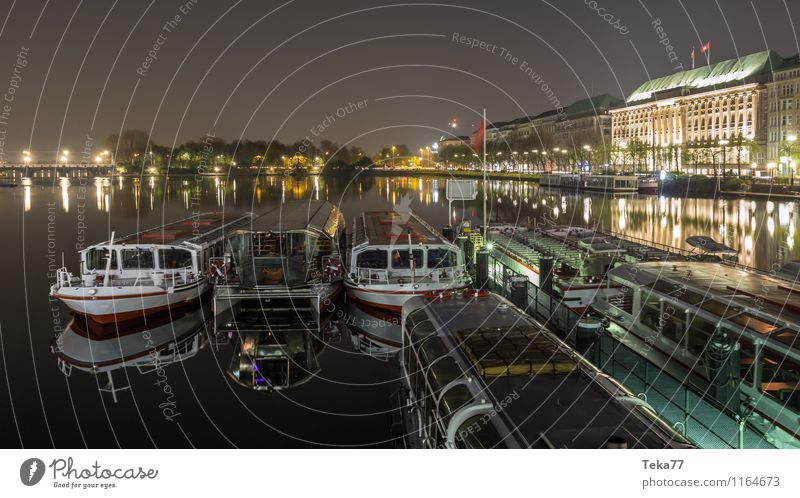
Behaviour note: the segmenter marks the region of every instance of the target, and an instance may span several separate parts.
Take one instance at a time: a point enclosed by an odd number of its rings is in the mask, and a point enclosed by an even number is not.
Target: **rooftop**
[[[364,213],[356,220],[355,231],[355,245],[367,242],[371,245],[408,245],[409,235],[412,244],[451,244],[441,234],[410,211],[373,211]]]
[[[328,201],[305,200],[303,201],[292,201],[281,204],[254,219],[249,226],[241,227],[245,230],[257,232],[284,232],[310,229],[325,233],[329,236],[334,236],[341,222],[341,215],[339,209]]]
[[[655,94],[673,89],[684,88],[689,91],[708,90],[730,86],[756,82],[764,82],[770,79],[773,71],[784,63],[783,57],[774,52],[769,50],[687,70],[650,80],[641,85],[626,99],[627,103],[643,101],[653,98]]]
[[[727,321],[743,333],[776,340],[796,350],[800,350],[800,341],[797,337],[800,326],[800,284],[768,275],[739,269],[726,264],[705,262],[649,262],[619,265],[608,273],[614,281],[624,281],[659,295],[677,300]]]
[[[249,222],[251,215],[233,212],[209,212],[203,213],[131,234],[121,237],[115,238],[114,243],[131,245],[140,244],[175,245],[185,242],[200,244],[223,237],[226,230],[230,231]],[[107,241],[98,245],[108,245]]]
[[[654,418],[621,401],[631,394],[596,371],[540,324],[504,299],[494,294],[486,297],[468,300],[460,296],[428,303],[426,309],[442,341],[445,354],[455,351],[480,379],[474,388],[490,398],[508,427],[531,448],[603,448],[612,437],[623,438],[631,448],[665,448],[676,442],[667,438]]]

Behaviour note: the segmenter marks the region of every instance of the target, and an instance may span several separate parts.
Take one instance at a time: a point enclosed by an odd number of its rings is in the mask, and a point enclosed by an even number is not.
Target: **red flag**
[[[477,154],[482,154],[482,145],[485,132],[485,123],[482,122],[475,134],[471,138],[470,145],[473,151]]]
[[[701,47],[701,52],[705,54],[706,53],[710,50],[710,41],[707,41],[706,44]]]

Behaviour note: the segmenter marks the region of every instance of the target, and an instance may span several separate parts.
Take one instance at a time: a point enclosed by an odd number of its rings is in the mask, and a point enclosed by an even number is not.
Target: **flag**
[[[695,66],[695,49],[693,46],[691,52],[690,56],[692,63],[692,67],[694,70]]]
[[[475,134],[471,138],[470,145],[473,151],[477,154],[482,154],[482,145],[484,137],[485,131],[485,122],[482,122]]]
[[[710,41],[707,41],[706,44],[701,47],[701,53],[703,53],[705,54],[710,51]]]

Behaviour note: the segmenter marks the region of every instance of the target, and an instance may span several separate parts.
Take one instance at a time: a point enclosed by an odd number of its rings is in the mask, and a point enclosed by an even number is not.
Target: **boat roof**
[[[737,254],[738,251],[724,244],[717,242],[709,236],[691,236],[686,239],[686,241],[689,245],[702,251],[709,254]]]
[[[740,269],[724,263],[682,261],[678,262],[649,262],[621,265],[609,271],[609,278],[618,282],[625,282],[669,299],[677,300],[689,307],[711,314],[718,320],[725,320],[736,330],[766,339],[774,339],[795,350],[800,352],[800,282],[795,282],[752,271]]]
[[[113,239],[113,244],[118,245],[152,244],[159,245],[177,245],[184,242],[189,242],[197,245],[201,245],[224,237],[225,233],[250,222],[252,213],[243,213],[219,211],[201,213],[156,227]],[[110,241],[105,241],[90,247],[107,246]]]
[[[247,231],[258,232],[282,232],[306,230],[311,230],[321,232],[333,237],[342,223],[341,211],[329,201],[319,200],[303,200],[301,201],[291,201],[281,204],[253,219],[252,223],[240,229]]]
[[[364,243],[375,246],[381,246],[401,244],[406,244],[410,233],[412,244],[435,244],[452,245],[449,241],[433,227],[410,211],[375,211],[365,212],[356,218],[354,230],[354,245],[358,246]]]
[[[444,300],[431,300],[425,303],[428,316],[432,317],[439,337],[444,341],[446,350],[459,355],[461,359],[480,379],[475,387],[482,394],[491,397],[499,415],[531,447],[603,448],[612,437],[622,437],[632,448],[665,448],[679,442],[667,435],[653,414],[635,408],[622,400],[634,395],[608,378],[558,339],[538,322],[495,293],[484,297],[468,299],[460,295]],[[421,304],[410,302],[409,307]]]

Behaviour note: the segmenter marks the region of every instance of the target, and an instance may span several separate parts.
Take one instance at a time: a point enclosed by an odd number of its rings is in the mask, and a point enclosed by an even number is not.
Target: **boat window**
[[[800,349],[800,339],[797,332],[788,328],[784,328],[775,332],[771,334],[770,338],[774,339],[796,350]]]
[[[461,369],[458,366],[453,358],[449,357],[446,357],[434,363],[428,371],[428,380],[435,395],[438,395],[442,388],[462,375]]]
[[[756,355],[753,343],[746,337],[743,336],[739,338],[740,352],[740,378],[745,383],[752,386],[753,382]]]
[[[398,249],[393,251],[392,256],[392,268],[400,269],[409,268],[411,267],[411,261],[409,257],[409,252],[407,249],[403,250]],[[419,268],[423,263],[423,251],[415,249],[412,252],[416,268]]]
[[[455,413],[463,407],[470,403],[473,399],[466,385],[462,384],[459,384],[447,390],[442,397],[440,408],[440,413],[445,425],[448,425],[450,420]]]
[[[159,264],[161,269],[174,269],[190,267],[192,266],[192,261],[191,252],[183,249],[161,249],[158,251],[159,257]]]
[[[372,249],[359,253],[357,256],[356,266],[360,268],[381,269],[387,268],[387,258],[388,254],[386,250]]]
[[[760,334],[768,334],[773,332],[779,328],[773,324],[765,322],[748,313],[744,313],[731,319],[734,322]]]
[[[712,322],[704,319],[698,315],[694,315],[691,319],[691,323],[690,327],[687,347],[690,352],[697,356],[701,356],[705,350],[709,340],[716,333],[716,322]]]
[[[105,270],[107,265],[108,255],[108,249],[100,249],[98,248],[89,250],[86,257],[86,265],[88,270]],[[111,269],[118,269],[117,258],[117,253],[115,249],[112,253]]]
[[[406,318],[406,326],[409,331],[413,330],[413,329],[417,323],[428,318],[427,312],[424,308],[420,308],[408,314]]]
[[[761,391],[786,407],[800,414],[800,363],[779,353],[765,349],[762,356],[761,363],[762,368]]]
[[[497,431],[492,424],[490,419],[486,418],[482,415],[477,415],[467,420],[460,426],[456,435],[455,441],[457,448],[478,449],[488,449],[500,446],[501,438]]]
[[[122,257],[123,269],[153,269],[154,267],[153,251],[149,249],[124,249],[121,251]]]
[[[685,329],[684,312],[672,305],[664,301],[660,301],[656,295],[652,295],[645,300],[640,313],[640,322],[649,327],[676,343],[680,343],[683,337]]]
[[[448,349],[441,340],[439,337],[432,337],[423,343],[420,349],[420,358],[424,366],[430,365],[434,360],[447,354],[448,353]]]
[[[428,268],[445,267],[445,268],[454,267],[457,265],[457,260],[456,253],[447,249],[429,249],[427,252],[427,264]]]
[[[411,332],[411,338],[412,344],[416,345],[425,338],[435,333],[436,332],[436,328],[430,320],[425,320],[417,324]]]

